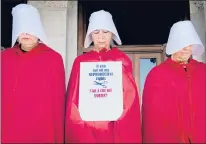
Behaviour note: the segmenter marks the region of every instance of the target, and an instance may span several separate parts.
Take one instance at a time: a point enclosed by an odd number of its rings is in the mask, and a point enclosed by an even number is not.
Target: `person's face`
[[[23,47],[27,49],[31,49],[35,47],[38,43],[39,39],[38,41],[38,38],[32,35],[25,33],[23,33],[19,35],[18,40],[18,41],[22,46]]]
[[[180,50],[172,55],[174,61],[176,61],[182,63],[187,63],[187,62],[191,56],[192,54],[192,46],[190,46],[192,45],[188,46]]]
[[[95,50],[98,51],[99,51],[103,48],[110,49],[110,44],[112,37],[112,33],[110,31],[104,30],[96,30],[91,33],[94,44]]]

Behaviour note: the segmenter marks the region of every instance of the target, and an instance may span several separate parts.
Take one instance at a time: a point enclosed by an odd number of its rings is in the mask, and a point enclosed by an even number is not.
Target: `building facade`
[[[39,10],[44,27],[51,47],[61,54],[63,58],[66,74],[66,85],[68,81],[73,62],[77,55],[87,50],[83,49],[79,49],[79,39],[83,40],[84,38],[83,36],[79,37],[79,33],[80,29],[78,19],[79,15],[78,14],[78,1],[35,1],[31,0],[33,1],[28,1],[28,4],[35,6]],[[190,18],[194,25],[204,45],[206,41],[206,16],[205,1],[190,1]],[[149,52],[150,49],[160,50],[164,58],[164,48],[165,44],[163,44],[158,46],[156,45],[147,46],[146,48]],[[140,58],[143,54],[131,54],[135,51],[133,47],[128,47],[128,51],[132,52],[127,54],[132,58]],[[200,57],[194,57],[196,60],[205,62],[205,53]],[[135,66],[134,73],[139,76],[136,76],[136,80],[139,81],[140,77],[140,72],[137,72],[137,66]],[[161,63],[162,58],[158,57],[161,55],[151,56],[157,58],[157,63]],[[143,51],[144,46],[137,46],[136,50]],[[122,47],[123,52],[126,47]],[[147,53],[146,57],[150,57]]]

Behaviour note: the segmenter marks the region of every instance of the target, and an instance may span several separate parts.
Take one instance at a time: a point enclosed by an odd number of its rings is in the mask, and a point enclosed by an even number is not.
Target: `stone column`
[[[78,35],[78,2],[76,1],[68,1],[67,19],[67,44],[66,52],[68,56],[67,59],[66,63],[67,67],[66,71],[67,73],[66,79],[68,82],[70,74],[74,60],[77,56],[77,51],[78,37],[77,33]]]
[[[190,1],[190,18],[195,27],[198,34],[204,46],[205,46],[206,42],[205,37],[206,39],[205,30],[206,32],[205,25],[205,20],[204,9],[203,4],[205,3],[201,3],[204,1]],[[193,58],[199,61],[205,62],[206,61],[205,58],[205,53],[201,56],[193,56]]]
[[[44,28],[49,42],[49,46],[56,51],[61,54],[62,58],[63,58],[66,76],[66,83],[67,85],[70,73],[70,72],[74,58],[77,56],[77,10],[78,4],[77,6],[77,1],[28,1],[28,4],[30,4],[37,8],[39,11]]]
[[[203,1],[204,5],[203,4],[204,8],[203,6],[204,10],[204,17],[205,21],[204,25],[205,39],[205,45],[206,48],[206,7],[206,1]],[[206,64],[206,49],[205,48],[205,52],[203,56],[204,61]]]

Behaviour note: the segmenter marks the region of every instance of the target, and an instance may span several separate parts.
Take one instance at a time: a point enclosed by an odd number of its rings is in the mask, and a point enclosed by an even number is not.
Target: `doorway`
[[[1,30],[2,30],[1,33],[2,37],[1,38],[1,46],[3,46],[5,48],[11,47],[12,39],[12,8],[19,4],[24,3],[26,4],[27,2],[27,0],[17,0],[13,1],[9,0],[2,0],[1,3],[2,4],[1,7],[2,8],[1,11],[2,12],[1,17],[2,15]]]
[[[190,19],[189,2],[190,1],[127,1],[78,1],[78,55],[85,53],[91,50],[92,46],[86,49],[83,47],[84,39],[86,35],[88,25],[90,16],[94,11],[103,10],[107,11],[111,13],[118,32],[123,44],[123,45],[117,47],[127,54],[130,58],[133,64],[133,72],[137,85],[141,104],[142,98],[142,92],[144,87],[144,83],[147,75],[153,67],[162,63],[165,59],[165,44],[168,38],[170,29],[173,24],[178,21],[183,20]]]

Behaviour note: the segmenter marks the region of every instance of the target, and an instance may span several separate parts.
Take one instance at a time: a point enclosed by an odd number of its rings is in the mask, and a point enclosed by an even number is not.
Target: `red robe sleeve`
[[[167,94],[165,91],[164,82],[164,78],[161,76],[165,75],[158,70],[158,66],[151,70],[146,79],[143,93],[142,110],[142,119],[143,143],[150,143],[173,142],[173,140],[169,135],[168,129],[165,125],[165,121],[162,118],[163,111],[161,103],[165,102],[160,100],[165,97],[163,96],[167,96]]]
[[[121,60],[123,63],[123,86],[124,104],[124,108],[122,116],[115,122],[114,127],[114,132],[116,136],[116,142],[125,143],[141,143],[142,141],[141,128],[140,108],[139,99],[137,88],[134,77],[133,78],[132,67],[132,63],[130,59],[124,54],[122,52],[121,58],[123,59]]]
[[[53,116],[55,128],[54,132],[55,140],[56,143],[63,143],[64,141],[64,130],[65,112],[65,95],[66,91],[65,80],[65,74],[63,62],[62,58],[59,54],[58,56],[55,60],[56,62],[54,63],[52,72],[53,72],[51,91],[51,95],[53,95],[53,104],[54,118]]]
[[[95,141],[92,132],[85,122],[82,121],[80,117],[80,114],[78,110],[78,106],[79,84],[80,66],[80,62],[77,57],[74,62],[71,72],[67,90],[67,95],[66,114],[66,122],[65,131],[66,143],[94,143]]]

